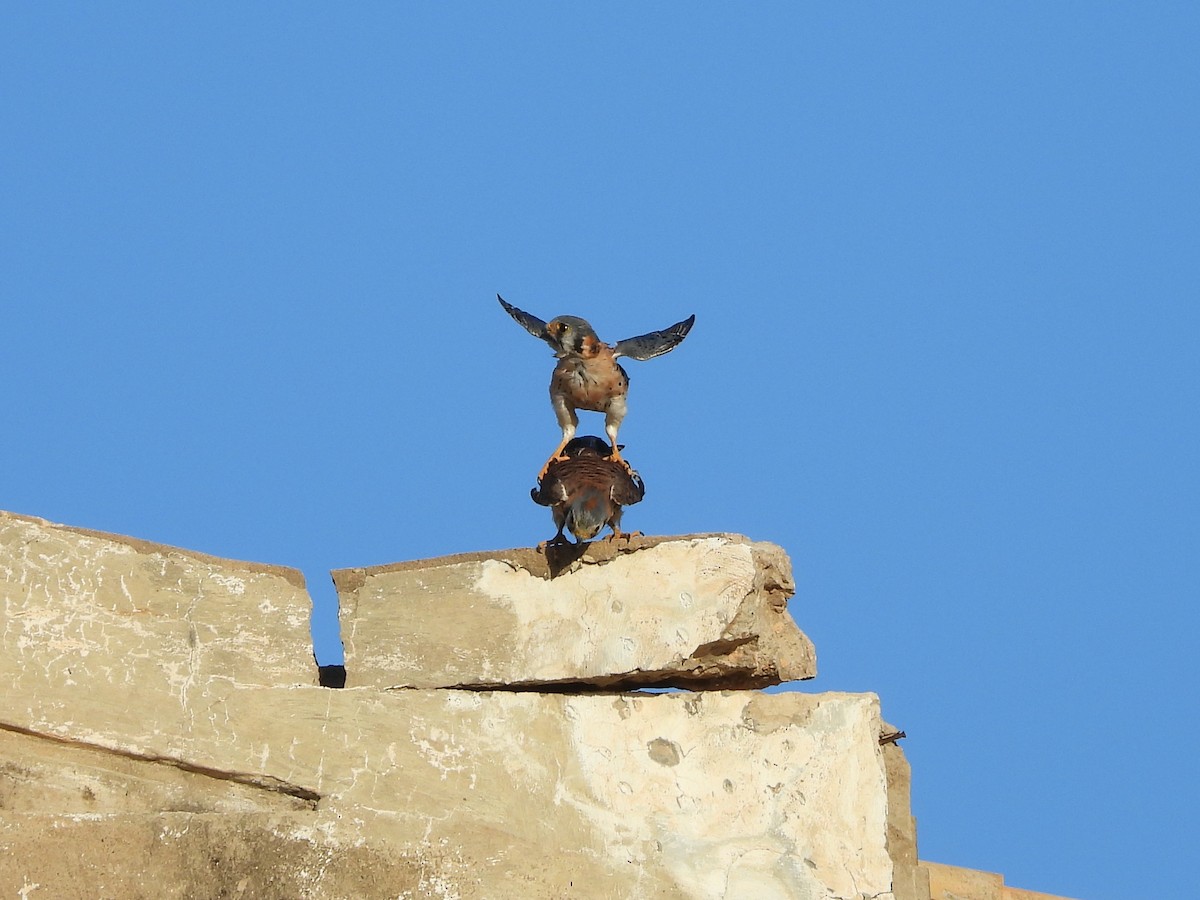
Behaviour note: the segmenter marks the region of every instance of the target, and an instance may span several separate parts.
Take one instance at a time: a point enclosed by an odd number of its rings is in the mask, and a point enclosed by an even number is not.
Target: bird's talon
[[[614,531],[604,538],[604,540],[611,543],[623,540],[628,543],[635,537],[644,537],[643,533],[639,531],[631,532],[618,532]]]
[[[545,554],[548,548],[562,546],[570,543],[564,535],[558,534],[550,539],[542,541],[537,545],[537,551]]]
[[[557,463],[568,461],[570,458],[564,453],[560,452],[550,457],[542,467],[537,476],[537,480],[539,483],[543,482],[551,466]]]

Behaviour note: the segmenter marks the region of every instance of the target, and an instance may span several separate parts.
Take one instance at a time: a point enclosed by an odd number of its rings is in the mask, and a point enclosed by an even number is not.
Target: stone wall
[[[1003,875],[924,861],[920,864],[922,872],[928,882],[931,900],[1066,900],[1051,895],[1005,885]]]
[[[297,570],[237,562],[0,512],[0,893],[22,897],[605,898],[931,898],[929,872],[917,863],[915,825],[908,810],[908,767],[895,743],[882,745],[879,701],[873,694],[763,692],[757,688],[815,674],[813,647],[786,613],[793,587],[787,557],[779,548],[732,535],[696,535],[541,554],[525,549],[335,572],[346,644],[347,689],[319,687],[309,633],[311,603]],[[687,687],[687,692],[648,693],[650,687]]]

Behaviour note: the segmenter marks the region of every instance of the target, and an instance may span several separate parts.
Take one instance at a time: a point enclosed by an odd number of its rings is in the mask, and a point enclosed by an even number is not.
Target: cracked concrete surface
[[[340,691],[318,688],[308,635],[309,599],[294,571],[230,561],[0,513],[0,718],[0,892],[19,895],[335,897],[786,897],[891,896],[887,789],[878,702],[872,694],[771,694],[742,690],[663,694],[613,693],[638,673],[698,677],[693,686],[714,687],[728,671],[751,681],[804,674],[811,647],[785,614],[792,582],[780,550],[725,534],[633,542],[537,575],[534,550],[339,572],[353,644],[346,665],[369,685]],[[368,607],[415,603],[436,619],[439,597],[444,619],[459,631],[440,631],[437,647],[504,690],[388,689],[397,670],[395,647],[428,627],[420,617],[373,615]],[[405,661],[416,680],[438,681],[451,664],[415,650]],[[399,600],[375,578],[402,572],[410,580]],[[456,583],[473,599],[456,605],[446,590]]]
[[[430,688],[531,689],[566,685],[608,690],[660,687],[699,689],[747,689],[814,677],[816,668],[814,647],[789,616],[786,604],[794,589],[787,555],[775,545],[734,535],[717,534],[639,540],[619,545],[590,545],[574,566],[551,578],[544,555],[528,550],[470,554],[332,573],[339,595],[349,686]]]

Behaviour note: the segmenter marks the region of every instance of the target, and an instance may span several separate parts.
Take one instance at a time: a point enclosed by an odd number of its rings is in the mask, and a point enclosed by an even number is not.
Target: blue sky
[[[697,315],[692,335],[672,355],[629,366],[633,388],[622,439],[648,490],[624,524],[654,534],[728,530],[779,543],[793,556],[798,586],[792,614],[817,644],[821,674],[803,690],[878,691],[888,720],[907,732],[922,857],[1006,873],[1008,883],[1092,900],[1173,896],[1192,879],[1200,711],[1196,699],[1200,285],[1200,14],[1191,3],[941,3],[892,8],[798,4],[44,4],[9,5],[0,16],[0,285],[6,418],[0,508],[233,557],[301,567],[318,604],[314,634],[322,662],[340,661],[328,569],[536,543],[554,530],[527,490],[558,434],[545,392],[552,358],[498,308],[495,293],[540,316],[583,315],[610,342]]]

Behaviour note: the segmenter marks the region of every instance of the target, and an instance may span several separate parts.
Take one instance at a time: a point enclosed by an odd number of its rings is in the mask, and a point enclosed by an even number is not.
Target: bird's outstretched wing
[[[512,318],[532,335],[547,342],[557,350],[557,344],[547,330],[547,323],[539,318],[520,309],[506,302],[498,293],[497,298],[504,309]]]
[[[614,358],[623,356],[638,360],[647,360],[666,353],[673,349],[685,338],[695,321],[695,316],[693,315],[687,319],[673,325],[666,329],[623,340],[617,343],[614,348]]]

